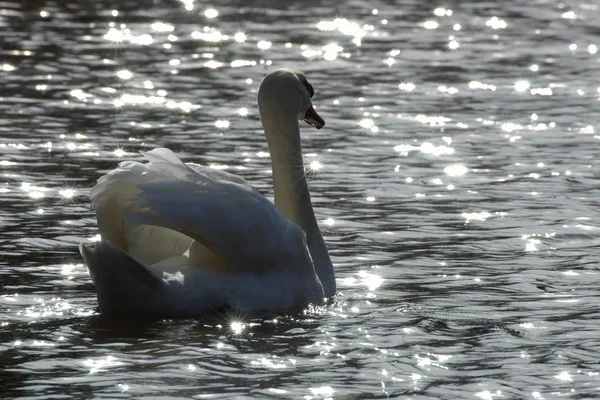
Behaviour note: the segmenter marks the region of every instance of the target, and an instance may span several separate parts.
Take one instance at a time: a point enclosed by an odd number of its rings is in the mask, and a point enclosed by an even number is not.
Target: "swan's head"
[[[325,121],[317,114],[312,105],[311,99],[314,94],[313,88],[302,71],[284,68],[275,71],[267,75],[261,82],[258,93],[258,102],[261,118],[267,118],[281,114],[285,115],[296,114],[299,120],[303,120],[318,129],[320,129],[325,125]]]

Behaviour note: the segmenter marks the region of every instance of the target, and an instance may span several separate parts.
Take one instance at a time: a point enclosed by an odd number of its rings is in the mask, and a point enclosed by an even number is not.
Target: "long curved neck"
[[[300,227],[307,234],[307,243],[318,276],[321,281],[326,297],[332,296],[335,292],[335,278],[332,264],[326,247],[317,224],[313,209],[308,186],[305,176],[297,114],[271,113],[274,115],[262,115],[262,121],[269,147],[272,162],[273,182],[275,194],[275,204],[284,214],[291,221]]]

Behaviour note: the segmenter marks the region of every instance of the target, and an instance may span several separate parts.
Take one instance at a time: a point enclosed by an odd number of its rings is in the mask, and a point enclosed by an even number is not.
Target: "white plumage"
[[[324,297],[335,293],[334,271],[314,216],[301,161],[298,118],[306,119],[319,128],[325,123],[315,113],[310,101],[309,85],[301,72],[290,70],[278,70],[264,79],[259,90],[259,106],[273,161],[276,205],[270,202],[239,176],[195,164],[185,164],[170,150],[162,148],[142,153],[148,163],[124,162],[115,170],[100,178],[90,195],[102,239],[96,245],[81,245],[81,252],[96,285],[100,309],[106,313],[148,313],[170,316],[194,315],[225,306],[243,310],[259,309],[263,310],[286,309],[323,302]]]

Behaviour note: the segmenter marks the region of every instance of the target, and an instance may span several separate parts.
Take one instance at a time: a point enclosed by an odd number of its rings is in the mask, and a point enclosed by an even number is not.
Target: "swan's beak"
[[[310,105],[305,115],[305,117],[304,121],[311,125],[312,126],[318,129],[320,129],[325,125],[325,121],[320,117],[314,109],[312,105]]]

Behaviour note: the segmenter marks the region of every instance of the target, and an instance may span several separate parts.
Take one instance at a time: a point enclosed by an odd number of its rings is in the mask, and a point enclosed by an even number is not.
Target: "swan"
[[[93,244],[80,244],[80,251],[96,287],[99,310],[106,314],[151,314],[163,316],[191,316],[226,307],[238,310],[285,310],[321,303],[336,292],[335,274],[325,243],[316,222],[302,160],[299,119],[320,130],[325,123],[312,106],[313,88],[302,72],[291,69],[279,69],[267,75],[258,87],[258,106],[271,157],[275,197],[274,205],[240,176],[192,163],[183,163],[175,153],[165,148],[158,148],[142,153],[147,162],[123,161],[116,169],[101,177],[90,193],[91,204],[96,214],[101,240]]]

